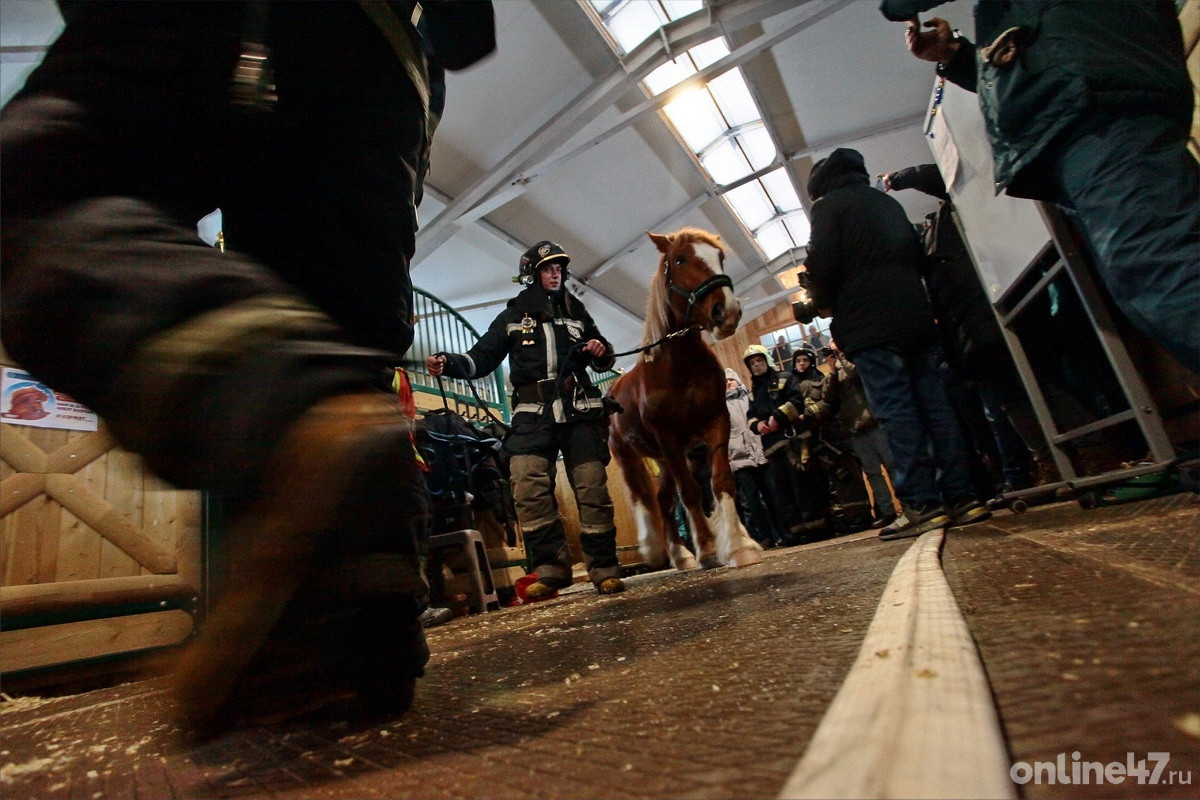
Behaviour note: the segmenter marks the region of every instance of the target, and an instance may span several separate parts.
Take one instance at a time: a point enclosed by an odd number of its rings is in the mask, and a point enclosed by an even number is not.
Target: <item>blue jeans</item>
[[[852,359],[864,386],[871,412],[886,430],[893,461],[892,482],[898,497],[905,506],[921,508],[941,503],[949,505],[974,496],[969,476],[967,455],[958,423],[937,370],[940,359],[937,345],[918,343],[907,347],[887,346],[867,349],[854,354]]]

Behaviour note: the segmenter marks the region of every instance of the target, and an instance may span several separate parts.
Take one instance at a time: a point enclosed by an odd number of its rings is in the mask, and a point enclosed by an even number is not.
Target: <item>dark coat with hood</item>
[[[1004,348],[1001,330],[969,253],[952,217],[952,205],[942,177],[935,164],[923,164],[890,173],[889,184],[893,190],[914,189],[939,198],[942,202],[938,210],[927,217],[924,244],[927,255],[923,274],[948,360],[971,378],[980,367],[986,369],[988,365],[976,363],[979,358],[995,358],[996,348]]]
[[[448,377],[472,379],[491,374],[507,356],[509,360],[509,378],[515,390],[514,412],[540,411],[546,397],[538,397],[536,387],[539,381],[573,378],[573,385],[560,390],[561,397],[574,392],[576,386],[587,398],[587,403],[575,404],[590,409],[601,409],[600,392],[592,385],[584,367],[600,371],[610,369],[614,362],[612,344],[601,335],[594,321],[581,302],[563,288],[551,293],[535,283],[519,293],[495,319],[477,343],[465,354],[443,353],[447,360],[445,373]],[[575,347],[595,338],[605,344],[607,354],[599,358],[579,353]],[[555,408],[555,418],[561,422],[564,417]]]
[[[1193,99],[1182,50],[1182,38],[1174,2],[1164,0],[982,0],[973,6],[977,47],[965,39],[952,60],[938,69],[947,79],[971,91],[978,91],[993,152],[996,194],[1006,189],[1010,195],[1053,200],[1055,196],[1034,161],[1052,146],[1056,138],[1069,132],[1094,110],[1162,114],[1177,120],[1184,131],[1191,123]],[[1015,29],[1018,57],[1007,66],[995,66],[982,59],[983,49],[1009,29]],[[890,20],[903,21],[942,4],[946,0],[882,0],[881,11]]]
[[[889,345],[903,346],[935,339],[937,333],[929,303],[919,270],[924,254],[917,234],[899,202],[871,186],[861,153],[851,149],[840,148],[814,166],[807,189],[814,202],[811,211],[811,238],[805,263],[817,307],[832,310],[832,334],[841,349],[850,356],[867,349]]]

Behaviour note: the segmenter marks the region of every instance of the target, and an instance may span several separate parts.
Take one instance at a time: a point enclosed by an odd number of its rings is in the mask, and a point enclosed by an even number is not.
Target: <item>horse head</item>
[[[732,289],[732,282],[723,270],[725,252],[723,243],[718,235],[695,228],[686,228],[664,236],[646,231],[662,256],[651,288],[646,321],[657,320],[664,333],[695,325],[710,330],[717,339],[725,338],[735,331],[741,319],[741,307]]]

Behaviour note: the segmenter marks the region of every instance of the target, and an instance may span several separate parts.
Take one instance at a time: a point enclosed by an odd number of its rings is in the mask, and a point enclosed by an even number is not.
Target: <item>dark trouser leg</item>
[[[580,538],[589,579],[598,586],[605,578],[620,578],[620,568],[616,547],[616,535],[613,518],[613,507],[607,484],[606,466],[610,458],[607,442],[608,421],[606,416],[602,421],[587,421],[566,424],[560,434],[566,470],[577,501],[581,527]]]
[[[913,387],[904,358],[898,351],[888,348],[873,348],[854,354],[854,361],[868,398],[872,413],[885,429],[893,461],[892,482],[900,501],[911,507],[923,507],[940,502],[934,478],[934,464],[930,457],[929,444],[918,410]]]
[[[566,541],[565,533],[561,521],[556,520],[549,525],[523,533],[529,562],[534,565],[534,571],[541,581],[557,588],[570,585],[572,581],[572,561]]]
[[[1006,486],[1016,489],[1026,488],[1032,485],[1031,460],[1031,451],[1008,420],[999,393],[990,381],[990,377],[978,380],[977,387],[982,402],[985,414],[994,434],[997,449],[1000,455],[1004,481]]]
[[[768,481],[768,468],[766,464],[750,468],[753,487],[751,498],[760,512],[768,534],[772,542],[778,543],[782,541],[784,528],[780,516],[777,512]]]
[[[880,425],[865,431],[861,431],[850,436],[851,446],[861,463],[871,488],[877,517],[881,518],[895,513],[890,489],[881,469],[890,461],[887,444],[886,434]]]
[[[1055,167],[1062,197],[1059,203],[1072,212],[1092,248],[1098,273],[1116,304],[1136,326],[1193,372],[1200,372],[1200,327],[1196,323],[1196,310],[1200,305],[1200,168],[1186,148],[1187,130],[1168,117],[1154,114],[1115,114],[1097,111],[1078,129],[1082,132],[1061,148]]]
[[[765,470],[765,474],[770,498],[776,504],[780,526],[781,541],[785,543],[793,542],[800,532],[800,517],[797,505],[797,489],[794,476],[796,471],[789,463],[785,449],[781,448],[767,456],[768,460]]]
[[[555,469],[553,444],[549,455],[528,452],[512,455],[509,462],[510,478],[516,512],[521,525],[528,559],[541,581],[567,587],[571,582],[571,560],[554,493],[554,478],[551,470]],[[506,447],[523,447],[524,436],[514,432],[506,443]],[[543,437],[549,442],[549,434],[539,428],[537,432],[538,444]]]
[[[943,502],[948,505],[976,496],[971,485],[962,432],[948,400],[943,382],[937,368],[940,359],[935,346],[930,346],[913,353],[909,359],[910,370],[916,397],[938,469],[936,475],[937,485]]]
[[[762,467],[744,467],[733,473],[737,490],[737,500],[739,515],[752,537],[762,545],[773,545],[778,539],[778,534],[766,515],[759,493],[757,474]]]
[[[585,565],[589,578],[594,584],[598,584],[606,578],[613,577],[620,577],[620,568],[616,547],[616,531],[614,527],[608,531],[596,532],[580,532],[580,544],[583,552]]]

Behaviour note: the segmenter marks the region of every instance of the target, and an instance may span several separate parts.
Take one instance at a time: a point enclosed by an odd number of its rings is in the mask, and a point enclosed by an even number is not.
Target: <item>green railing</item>
[[[603,392],[607,392],[609,387],[623,372],[619,370],[610,370],[602,373],[598,373],[593,376],[593,382]]]
[[[425,358],[436,352],[466,352],[479,340],[480,334],[457,312],[435,296],[418,288],[414,288],[414,315],[416,322],[414,343],[407,356],[413,364],[409,371],[414,391],[435,396],[440,404],[441,396],[437,379],[424,370]],[[491,375],[473,381],[479,397],[492,412],[506,422],[510,421],[511,415],[505,389],[505,379],[502,367],[498,367]],[[468,419],[487,421],[487,415],[481,408],[466,380],[444,378],[442,382],[447,401],[452,409]]]

